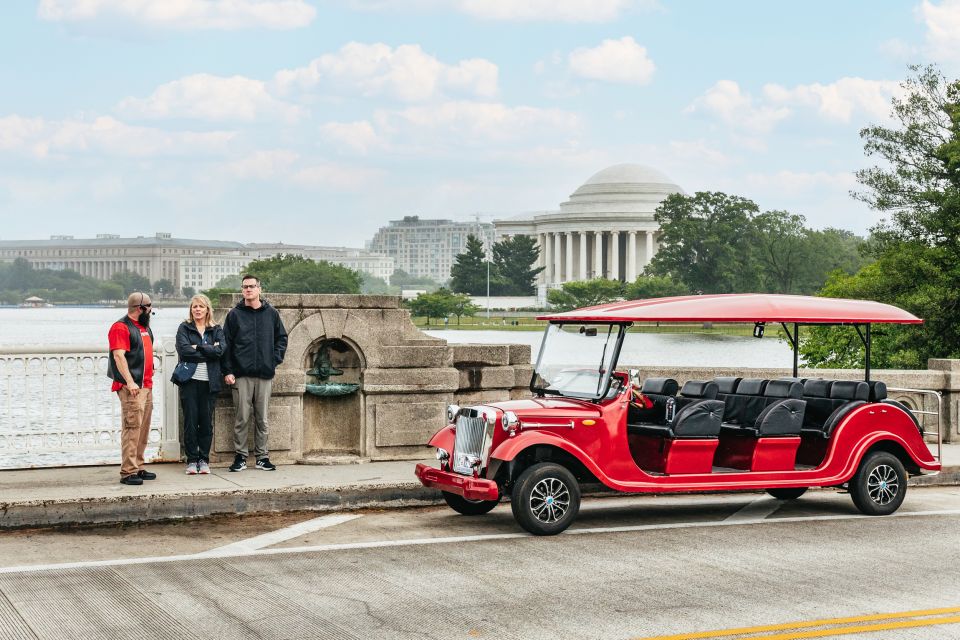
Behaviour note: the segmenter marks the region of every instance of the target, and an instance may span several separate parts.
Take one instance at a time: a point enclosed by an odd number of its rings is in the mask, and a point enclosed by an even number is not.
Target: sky
[[[645,164],[666,174],[686,192],[716,190],[753,199],[762,210],[784,210],[803,215],[811,228],[840,227],[863,234],[884,216],[849,197],[856,170],[877,162],[864,156],[859,130],[870,124],[889,124],[890,101],[914,64],[936,63],[950,80],[960,74],[960,0],[807,2],[611,0],[16,0],[0,7],[0,240],[39,239],[61,234],[90,237],[102,232],[132,236],[168,232],[176,237],[361,247],[387,221],[409,215],[485,221],[532,211],[553,210],[596,171],[623,162]]]

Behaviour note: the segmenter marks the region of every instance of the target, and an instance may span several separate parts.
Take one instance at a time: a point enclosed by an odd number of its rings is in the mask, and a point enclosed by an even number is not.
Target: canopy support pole
[[[781,325],[793,350],[793,377],[798,377],[798,353],[799,349],[798,338],[798,331],[799,323],[793,323],[793,333],[791,334],[790,330],[785,322],[780,322]]]
[[[871,357],[871,323],[865,323],[865,333],[862,332],[859,325],[853,325],[861,339],[861,340],[865,347],[865,381],[869,382],[871,373],[870,369]]]

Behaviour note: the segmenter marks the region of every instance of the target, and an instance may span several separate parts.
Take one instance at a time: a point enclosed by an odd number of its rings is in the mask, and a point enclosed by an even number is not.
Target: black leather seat
[[[679,389],[679,385],[677,381],[671,378],[648,378],[643,383],[639,391],[653,402],[653,407],[649,409],[640,408],[631,403],[628,408],[628,424],[637,424],[641,423],[652,424],[665,424],[665,417],[668,401],[674,399]]]
[[[808,380],[804,390],[808,413],[801,434],[807,436],[829,438],[836,426],[854,409],[867,403],[871,392],[869,383],[861,381],[842,381]],[[885,384],[881,392],[885,395]],[[829,397],[822,397],[825,392]]]
[[[750,430],[758,437],[781,436],[796,436],[800,435],[805,412],[806,402],[801,399],[803,387],[800,382],[785,379],[768,382],[764,394],[768,404],[761,414],[757,418]]]
[[[667,404],[672,399],[675,406],[675,412],[672,420],[667,420],[665,415],[662,423],[641,422],[637,423],[628,422],[628,433],[667,438],[703,438],[716,437],[719,433],[725,403],[716,399],[718,386],[715,382],[689,381],[683,387],[678,397],[674,398],[667,396]],[[653,395],[643,392],[657,403]],[[672,379],[667,379],[675,384]]]
[[[752,426],[766,407],[766,401],[763,394],[769,381],[753,378],[743,378],[736,387],[736,393],[726,395],[724,399],[724,410],[721,434],[728,435],[748,435],[740,430],[742,426]]]

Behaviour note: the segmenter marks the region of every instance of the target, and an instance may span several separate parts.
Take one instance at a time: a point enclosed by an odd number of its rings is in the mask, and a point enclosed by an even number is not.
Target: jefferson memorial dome
[[[618,164],[599,171],[582,184],[557,211],[523,215],[494,222],[498,239],[520,234],[535,237],[541,249],[539,266],[545,267],[539,282],[553,288],[564,282],[597,278],[634,281],[659,248],[659,228],[653,217],[654,211],[668,195],[685,192],[664,174],[652,168],[637,164]]]

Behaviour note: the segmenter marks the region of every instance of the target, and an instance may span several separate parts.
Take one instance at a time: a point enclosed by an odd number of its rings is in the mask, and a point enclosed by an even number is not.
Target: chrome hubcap
[[[541,523],[553,523],[559,521],[568,511],[570,504],[570,495],[567,486],[557,478],[545,478],[536,484],[530,493],[530,507],[533,514]]]
[[[899,480],[895,471],[890,465],[882,464],[875,467],[870,473],[867,480],[867,489],[870,499],[879,505],[884,505],[888,504],[894,500],[898,494],[899,490]]]

